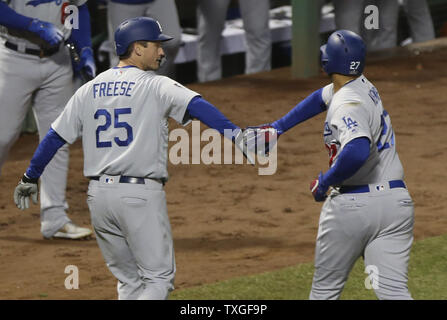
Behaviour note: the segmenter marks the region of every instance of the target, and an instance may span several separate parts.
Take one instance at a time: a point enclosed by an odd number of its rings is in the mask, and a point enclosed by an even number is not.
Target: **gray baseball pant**
[[[224,28],[227,11],[230,0],[199,0],[197,11],[198,44],[197,51],[197,71],[199,82],[212,81],[222,78],[221,47],[221,35]],[[267,71],[271,69],[271,35],[269,27],[269,16],[270,2],[267,0],[239,0],[239,6],[244,26],[246,43],[245,73],[250,74],[263,71]]]
[[[23,121],[31,104],[35,114],[40,140],[46,135],[52,122],[59,116],[73,92],[73,74],[68,50],[64,47],[51,57],[41,58],[33,55],[17,52],[6,48],[2,42],[0,48],[0,167],[4,164],[10,149],[20,134]],[[66,205],[65,196],[69,154],[68,144],[60,148],[41,176],[40,194],[41,214],[41,231],[44,237],[50,237],[55,233],[65,224],[70,221],[65,212]]]
[[[310,296],[311,300],[326,300],[339,298],[349,274],[357,259],[363,255],[365,265],[368,270],[374,270],[372,287],[379,299],[396,300],[412,299],[407,287],[408,273],[408,265],[411,247],[413,240],[414,208],[413,202],[407,190],[403,188],[392,189],[386,188],[380,191],[373,190],[368,193],[350,194],[341,194],[334,190],[324,203],[321,212],[315,254],[315,271]]]
[[[173,283],[176,271],[172,236],[167,210],[165,192],[162,184],[150,179],[145,179],[145,184],[137,184],[119,183],[119,177],[114,177],[103,175],[99,181],[91,180],[88,191],[88,204],[97,241],[108,268],[118,280],[117,288],[118,292],[118,298],[124,300],[130,299],[159,300],[167,299],[169,292],[174,289]]]

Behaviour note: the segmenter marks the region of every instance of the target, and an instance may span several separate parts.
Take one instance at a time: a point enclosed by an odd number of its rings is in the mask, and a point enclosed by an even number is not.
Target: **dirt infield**
[[[314,202],[308,190],[309,183],[320,170],[327,170],[327,154],[323,144],[322,135],[324,114],[292,129],[280,138],[278,153],[278,170],[274,176],[258,176],[256,168],[246,165],[169,165],[170,179],[166,187],[169,213],[174,236],[177,267],[176,288],[183,288],[235,277],[272,270],[312,260],[321,204]],[[410,57],[372,62],[366,67],[365,74],[378,88],[385,107],[391,116],[396,135],[397,148],[405,169],[407,184],[416,204],[415,238],[419,239],[447,233],[447,226],[445,182],[447,178],[444,161],[447,155],[446,135],[447,79],[447,50]],[[116,280],[106,267],[95,241],[44,240],[40,234],[39,209],[36,205],[24,213],[16,209],[12,199],[13,189],[26,168],[37,144],[37,136],[24,135],[16,143],[4,168],[0,180],[0,299],[116,299]],[[309,80],[291,80],[289,67],[250,76],[240,76],[206,84],[195,84],[188,86],[199,92],[240,126],[264,123],[279,118],[310,93],[329,82],[325,75]],[[70,166],[67,195],[70,207],[69,216],[78,224],[91,225],[86,200],[87,179],[82,176],[82,150],[79,142],[71,147]],[[77,265],[80,273],[80,289],[66,290],[63,283],[67,275],[64,271],[67,265]],[[178,127],[172,122],[171,129]]]

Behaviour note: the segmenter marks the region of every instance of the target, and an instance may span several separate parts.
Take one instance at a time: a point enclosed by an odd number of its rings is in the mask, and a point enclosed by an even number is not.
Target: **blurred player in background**
[[[363,0],[331,0],[334,6],[335,14],[335,24],[337,29],[341,29],[348,30],[352,31],[360,35],[362,34],[363,26],[364,15],[363,13],[365,5]]]
[[[337,29],[345,29],[363,35],[369,51],[374,51],[396,47],[398,44],[398,29],[399,5],[402,4],[409,25],[412,42],[422,42],[434,39],[435,35],[431,15],[426,0],[333,0],[335,11],[335,20]],[[379,29],[366,30],[364,24],[365,19],[371,12],[369,11],[365,13],[365,8],[370,5],[375,5],[379,11],[378,17]]]
[[[229,4],[231,0],[198,0],[197,17],[198,41],[197,72],[198,78],[200,82],[211,81],[222,78],[221,48],[221,35],[224,28]],[[249,74],[258,72],[271,70],[271,35],[269,27],[269,20],[270,0],[239,0],[239,6],[244,26],[246,43],[246,56],[245,73]]]
[[[0,1],[1,40],[0,49],[0,167],[4,164],[10,148],[19,136],[23,121],[31,104],[36,118],[40,140],[44,137],[52,122],[58,117],[69,98],[73,93],[73,72],[69,49],[64,45],[64,41],[73,43],[79,60],[73,64],[76,73],[82,71],[94,77],[96,70],[91,46],[90,21],[86,0],[68,1],[32,0]],[[90,229],[78,227],[69,219],[65,211],[68,207],[65,196],[69,154],[68,145],[59,150],[41,178],[41,232],[45,239],[53,237],[76,239],[88,237],[92,233]],[[71,13],[64,10],[69,5],[78,5],[79,28],[69,28],[64,25],[65,19]]]
[[[107,12],[108,18],[108,26],[109,42],[114,43],[114,33],[118,26],[124,21],[130,18],[142,16],[151,17],[158,21],[164,26],[166,32],[175,38],[164,45],[164,49],[166,57],[157,73],[162,75],[166,75],[171,77],[175,77],[175,66],[174,61],[177,55],[181,42],[181,29],[176,5],[174,0],[109,0]],[[110,62],[110,66],[113,67],[117,65],[119,60],[114,49],[109,53]]]
[[[435,38],[435,33],[432,19],[429,7],[426,0],[403,0],[403,5],[407,20],[409,25],[411,38],[413,42],[417,43],[431,40]]]

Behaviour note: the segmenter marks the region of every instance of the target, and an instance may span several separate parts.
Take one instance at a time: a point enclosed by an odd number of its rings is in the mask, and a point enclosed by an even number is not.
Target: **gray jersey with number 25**
[[[188,103],[198,94],[167,77],[157,75],[151,71],[146,72],[134,67],[117,67],[104,72],[80,88],[70,100],[62,113],[52,124],[52,128],[68,143],[72,143],[82,135],[84,158],[84,176],[98,176],[103,174],[114,175],[121,175],[159,179],[167,179],[168,117],[172,118],[179,123],[183,123],[184,117]]]

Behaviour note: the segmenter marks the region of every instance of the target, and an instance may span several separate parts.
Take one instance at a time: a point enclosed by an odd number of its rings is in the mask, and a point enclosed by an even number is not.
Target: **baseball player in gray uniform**
[[[333,0],[335,11],[335,21],[337,29],[344,29],[352,31],[363,36],[368,47],[368,51],[372,51],[395,47],[397,44],[397,28],[398,18],[397,16],[399,5],[397,0]],[[367,16],[364,11],[368,5],[373,5],[377,7],[379,13],[378,17],[379,29],[365,29],[364,25],[364,21]]]
[[[360,35],[362,34],[363,26],[363,20],[365,17],[363,10],[365,9],[365,5],[363,0],[331,0],[334,6],[335,16],[335,24],[337,29],[344,29],[352,31]]]
[[[175,66],[174,61],[181,44],[181,28],[176,5],[174,0],[109,0],[107,9],[108,19],[108,27],[109,41],[113,43],[114,39],[114,33],[120,23],[134,17],[145,16],[150,17],[160,22],[164,27],[166,33],[171,35],[173,39],[164,45],[164,49],[166,56],[161,66],[157,71],[158,74],[174,77],[175,71]],[[115,52],[110,52],[109,56],[110,60],[110,66],[113,67],[117,65],[119,61],[118,57]]]
[[[197,73],[200,82],[211,81],[222,78],[221,55],[221,35],[224,28],[228,7],[231,0],[198,0],[197,17],[198,40]],[[269,27],[269,18],[270,0],[239,0],[239,4],[245,32],[246,46],[245,73],[250,74],[263,71],[267,71],[271,69],[271,33]]]
[[[399,3],[401,3],[405,12],[413,42],[421,42],[433,39],[435,36],[433,24],[429,8],[425,0],[404,0],[400,1],[396,0],[333,0],[335,11],[335,21],[338,29],[346,29],[364,36],[369,51],[373,51],[391,48],[395,47],[398,43],[398,27]],[[364,26],[364,20],[367,16],[364,10],[369,5],[375,5],[379,11],[378,19],[379,25],[379,29],[366,30]]]
[[[76,45],[79,62],[75,66],[75,71],[83,70],[94,77],[95,67],[91,46],[90,31],[90,20],[86,0],[69,1],[53,0],[11,1],[0,1],[0,101],[0,166],[5,162],[10,148],[19,135],[23,121],[31,104],[37,121],[40,139],[43,139],[51,124],[57,117],[73,92],[73,73],[69,51],[63,42],[67,41]],[[75,239],[87,237],[93,232],[89,229],[78,227],[68,218],[65,211],[67,206],[65,199],[66,179],[68,163],[68,147],[66,146],[59,150],[41,178],[41,232],[45,238],[57,237]],[[72,29],[65,27],[64,20],[68,14],[64,9],[71,4],[78,5],[79,29]]]
[[[121,60],[118,66],[105,71],[79,89],[69,101],[61,115],[52,123],[51,128],[37,149],[25,174],[16,189],[14,195],[17,206],[27,208],[30,196],[37,202],[37,179],[54,153],[67,142],[72,144],[78,137],[82,137],[84,156],[84,175],[91,179],[88,191],[88,203],[98,244],[108,267],[118,280],[118,299],[166,299],[173,286],[175,271],[174,251],[164,189],[167,179],[168,117],[172,118],[185,126],[192,118],[196,118],[233,140],[240,149],[242,130],[231,122],[213,106],[196,93],[167,77],[155,74],[164,56],[161,44],[173,38],[164,34],[158,21],[145,17],[138,17],[124,21],[115,32],[116,51]]]
[[[435,33],[432,19],[429,7],[426,0],[403,0],[404,9],[410,29],[410,32],[413,42],[422,42],[434,39],[435,37]],[[395,14],[398,15],[398,12]]]
[[[365,65],[365,46],[361,37],[351,31],[337,30],[320,49],[322,68],[331,77],[332,83],[314,92],[282,118],[272,123],[246,130],[244,134],[252,132],[253,138],[247,140],[249,151],[266,152],[261,148],[257,150],[256,137],[262,138],[273,130],[280,135],[295,125],[327,110],[323,136],[329,155],[329,171],[320,174],[311,184],[310,188],[316,201],[324,201],[320,217],[315,256],[315,270],[310,299],[338,299],[350,272],[357,259],[363,255],[366,269],[370,274],[371,285],[379,299],[411,299],[407,284],[407,274],[410,251],[413,239],[414,205],[405,184],[403,168],[396,150],[396,139],[391,123],[390,116],[384,108],[378,90],[362,73]]]

